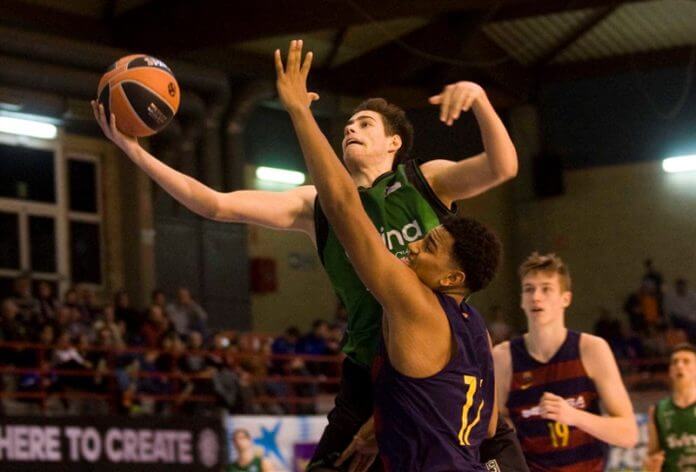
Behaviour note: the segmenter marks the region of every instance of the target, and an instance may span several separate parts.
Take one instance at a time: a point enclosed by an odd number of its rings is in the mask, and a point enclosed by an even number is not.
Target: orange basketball
[[[116,124],[120,131],[128,135],[138,137],[150,136],[163,129],[171,120],[177,112],[180,101],[180,91],[176,80],[170,68],[160,60],[148,55],[137,54],[123,57],[110,66],[99,82],[97,94],[98,102],[103,105],[107,119],[112,112],[116,118]]]

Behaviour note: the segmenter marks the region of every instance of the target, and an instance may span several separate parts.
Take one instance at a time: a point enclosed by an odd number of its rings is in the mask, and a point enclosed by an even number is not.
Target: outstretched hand
[[[313,54],[310,50],[302,61],[302,52],[303,40],[292,40],[289,46],[287,58],[287,63],[284,68],[280,50],[276,48],[275,55],[275,62],[277,77],[276,84],[280,100],[285,108],[289,111],[296,109],[306,108],[310,106],[312,102],[319,99],[319,95],[313,92],[308,92],[306,83],[311,66]]]
[[[449,126],[451,126],[455,120],[459,118],[462,111],[468,111],[475,103],[478,100],[485,97],[485,92],[479,85],[473,82],[461,81],[456,83],[445,86],[441,93],[430,97],[428,102],[434,105],[440,105],[440,120]]]
[[[103,105],[98,103],[95,99],[90,102],[96,120],[105,136],[125,152],[128,153],[131,148],[139,146],[136,138],[124,134],[117,129],[115,116],[112,112],[109,118],[106,117]]]

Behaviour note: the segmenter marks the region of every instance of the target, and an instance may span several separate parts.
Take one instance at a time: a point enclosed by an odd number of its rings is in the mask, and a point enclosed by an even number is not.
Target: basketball
[[[155,57],[140,54],[123,57],[111,65],[99,82],[97,94],[99,104],[103,105],[107,120],[111,113],[115,115],[117,128],[125,134],[136,137],[150,136],[162,130],[171,120],[177,112],[180,101],[180,90],[173,73],[165,63]]]

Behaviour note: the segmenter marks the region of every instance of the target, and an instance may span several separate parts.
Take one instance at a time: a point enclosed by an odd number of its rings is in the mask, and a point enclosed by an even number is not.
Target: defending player
[[[382,100],[369,100],[359,107],[346,125],[343,152],[344,161],[356,185],[362,185],[361,198],[375,224],[383,230],[385,242],[393,253],[405,255],[409,242],[420,238],[454,211],[453,201],[475,196],[513,177],[517,171],[517,156],[509,136],[482,89],[472,82],[459,82],[448,86],[430,102],[440,106],[440,119],[448,125],[459,118],[461,111],[471,109],[479,123],[485,152],[459,162],[438,159],[421,164],[411,161],[394,165],[408,157],[414,131],[401,109]],[[342,381],[334,409],[329,415],[329,424],[320,442],[313,464],[331,465],[351,442],[359,429],[371,416],[373,402],[369,366],[374,358],[380,333],[381,308],[359,280],[326,221],[319,205],[315,206],[316,190],[313,186],[304,186],[284,192],[240,191],[220,193],[165,165],[143,149],[136,140],[123,135],[103,115],[103,111],[93,104],[95,115],[104,133],[140,167],[177,200],[199,215],[220,221],[253,223],[277,229],[303,231],[317,244],[325,267],[336,290],[349,312],[349,322],[344,349],[347,356],[342,371]],[[481,456],[486,460],[496,458],[503,469],[517,466],[519,446],[510,440],[511,430],[503,428],[495,441],[484,445]]]
[[[293,41],[288,53],[287,66],[283,67],[280,51],[276,50],[277,87],[281,101],[290,115],[325,215],[362,281],[383,307],[382,337],[377,358],[373,366],[375,394],[375,431],[382,461],[387,471],[446,471],[487,470],[479,461],[478,446],[485,437],[494,433],[496,424],[495,389],[490,343],[483,318],[464,301],[470,294],[485,287],[495,274],[500,256],[500,244],[495,235],[475,220],[453,217],[428,232],[423,239],[410,243],[406,265],[386,248],[379,233],[363,208],[358,190],[318,126],[309,108],[306,79],[311,63],[311,53],[302,61],[302,42]]]
[[[690,344],[681,344],[674,348],[670,357],[669,376],[672,383],[672,394],[658,402],[655,406],[650,409],[648,427],[648,456],[645,463],[645,469],[649,472],[696,472],[696,347]]]
[[[602,338],[569,330],[565,327],[565,311],[571,303],[571,279],[567,268],[559,256],[534,253],[519,267],[522,288],[521,305],[527,317],[528,331],[524,336],[496,345],[494,355],[500,412],[511,420],[515,427],[531,471],[600,472],[604,470],[607,443],[623,447],[633,447],[638,440],[638,431],[632,406],[613,355],[608,345]],[[608,416],[601,415],[599,407],[601,401]]]

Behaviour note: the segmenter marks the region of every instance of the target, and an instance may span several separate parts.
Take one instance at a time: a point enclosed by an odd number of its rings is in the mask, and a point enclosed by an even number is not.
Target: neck
[[[386,156],[382,156],[378,157],[370,158],[371,163],[367,163],[358,161],[357,162],[350,160],[345,161],[347,169],[356,185],[356,186],[367,187],[371,187],[376,179],[381,175],[390,172],[393,160]]]
[[[682,382],[675,384],[674,389],[672,396],[673,402],[678,406],[683,408],[688,406],[696,402],[696,382],[692,381],[688,381],[686,382]]]
[[[535,358],[545,362],[552,358],[564,342],[567,334],[567,329],[564,325],[562,319],[556,323],[551,323],[541,326],[531,326],[528,332],[525,336],[526,345],[529,352]]]
[[[254,452],[252,448],[250,448],[239,452],[238,461],[239,463],[244,464],[251,462],[254,458]]]

